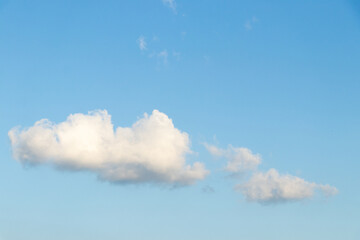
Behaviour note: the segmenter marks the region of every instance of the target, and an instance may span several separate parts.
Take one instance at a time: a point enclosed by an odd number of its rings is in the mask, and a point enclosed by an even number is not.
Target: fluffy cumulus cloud
[[[205,144],[205,146],[210,153],[214,156],[219,157],[223,157],[227,159],[227,164],[224,169],[229,172],[234,174],[243,173],[251,170],[255,170],[261,162],[261,156],[258,154],[254,154],[250,149],[242,147],[234,147],[229,145],[227,149],[222,149],[217,147],[213,145]]]
[[[246,199],[251,202],[257,202],[267,204],[302,200],[312,198],[316,193],[320,193],[328,197],[337,194],[338,190],[334,187],[305,181],[304,179],[290,175],[280,175],[277,170],[271,169],[266,172],[262,172],[257,170],[258,165],[260,165],[262,160],[260,154],[255,154],[249,149],[241,147],[234,147],[230,145],[224,150],[213,145],[205,144],[205,146],[211,155],[223,158],[227,160],[227,162],[224,169],[232,174],[240,174],[247,173],[253,174],[246,177],[242,174],[241,183],[236,185],[235,189],[244,195]]]
[[[242,184],[237,185],[235,188],[239,191],[245,196],[248,201],[254,201],[262,203],[273,203],[293,201],[307,199],[313,197],[316,192],[322,193],[327,196],[335,195],[338,191],[336,188],[328,185],[317,184],[312,182],[308,182],[301,178],[295,176],[289,175],[280,175],[276,169],[271,169],[265,173],[259,172],[254,173],[252,177],[246,182]]]
[[[186,155],[191,152],[188,134],[175,128],[171,119],[165,114],[155,110],[149,115],[145,115],[130,127],[117,127],[115,130],[107,110],[102,111],[93,111],[86,114],[72,114],[63,122],[57,124],[45,119],[36,122],[33,126],[26,129],[14,128],[8,133],[11,142],[14,158],[25,164],[50,164],[62,169],[75,170],[87,170],[96,173],[100,179],[118,183],[162,183],[174,185],[189,185],[205,177],[208,173],[203,164],[198,162],[192,164],[186,163]]]

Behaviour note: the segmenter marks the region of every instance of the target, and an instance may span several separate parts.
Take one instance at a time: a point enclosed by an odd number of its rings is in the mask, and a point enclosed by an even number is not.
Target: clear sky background
[[[0,0],[0,240],[114,239],[198,240],[226,239],[231,240],[303,240],[307,239],[348,240],[360,239],[360,164],[359,160],[360,134],[360,4],[355,1],[328,0],[324,1],[223,1],[187,0],[165,1],[159,0],[127,1],[40,1]],[[176,128],[189,134],[192,153],[187,157],[188,161],[201,161],[211,173],[204,179],[189,186],[175,188],[154,184],[116,184],[98,180],[96,174],[88,171],[60,171],[47,165],[27,166],[13,159],[8,133],[14,126],[30,127],[38,120],[46,118],[56,123],[64,122],[69,114],[82,113],[105,108],[111,116],[114,126],[130,126],[146,113],[158,109],[172,119]],[[281,174],[290,174],[318,184],[328,184],[337,188],[338,194],[329,198],[319,195],[301,200],[266,204],[247,201],[244,195],[233,189],[239,180],[231,177],[223,170],[226,160],[214,157],[207,151],[204,142],[225,150],[228,145],[248,148],[261,155],[262,162],[258,169],[264,172],[274,167]]]

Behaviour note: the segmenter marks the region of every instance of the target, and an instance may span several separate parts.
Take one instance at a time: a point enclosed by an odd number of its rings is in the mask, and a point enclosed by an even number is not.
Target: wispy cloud
[[[159,67],[161,65],[166,65],[170,62],[169,61],[174,59],[176,60],[180,60],[181,53],[177,51],[174,49],[170,51],[166,49],[160,50],[161,48],[155,46],[160,44],[155,44],[155,42],[160,42],[159,38],[160,39],[157,35],[153,35],[150,42],[149,47],[145,39],[146,39],[142,34],[137,40],[137,42],[141,51],[147,50],[148,54],[147,55],[148,57],[156,60]]]
[[[191,165],[186,163],[186,155],[191,152],[188,134],[174,127],[172,120],[164,113],[154,110],[150,116],[146,114],[130,127],[119,127],[115,129],[111,121],[111,117],[106,110],[89,112],[88,114],[72,114],[63,122],[57,124],[45,119],[40,120],[31,127],[22,130],[18,128],[11,129],[8,134],[10,138],[14,158],[25,164],[45,164],[52,165],[57,168],[71,170],[84,170],[96,173],[99,178],[113,183],[154,183],[176,185],[188,185],[204,178],[208,173],[203,164],[198,161]]]
[[[165,65],[168,63],[168,51],[166,50],[164,50],[160,52],[157,54],[158,59]]]
[[[169,53],[165,48],[164,50],[157,52],[158,51],[153,51],[152,53],[147,56],[150,58],[154,58],[156,59],[158,64],[161,65],[167,65],[169,62],[170,57],[172,59],[180,60],[181,53],[176,51],[173,51],[173,52],[169,54]]]
[[[205,146],[210,153],[214,156],[221,157],[227,159],[227,164],[224,169],[225,170],[233,174],[239,174],[249,171],[255,170],[261,162],[261,156],[258,154],[254,154],[250,149],[242,147],[234,147],[229,145],[227,149],[222,149],[217,147],[213,145],[205,144]]]
[[[171,9],[172,9],[172,10],[175,14],[177,13],[176,6],[177,8],[176,4],[176,1],[174,0],[162,0],[163,4]]]
[[[253,29],[253,26],[259,21],[255,16],[253,17],[252,18],[245,21],[244,26],[247,31],[248,29],[248,31]]]
[[[248,201],[254,201],[262,203],[274,203],[294,201],[308,199],[314,196],[315,192],[321,193],[327,196],[331,196],[337,194],[338,190],[334,187],[327,185],[317,184],[312,182],[308,182],[301,178],[295,176],[289,175],[280,175],[277,170],[271,169],[266,172],[258,172],[254,173],[250,180],[242,184],[237,185],[235,189],[241,192],[245,196]]]
[[[172,55],[174,55],[172,56],[178,60],[180,59],[181,53],[176,51],[173,51]]]
[[[140,36],[137,40],[137,42],[141,51],[146,50],[147,48],[147,44],[145,40],[144,36]]]

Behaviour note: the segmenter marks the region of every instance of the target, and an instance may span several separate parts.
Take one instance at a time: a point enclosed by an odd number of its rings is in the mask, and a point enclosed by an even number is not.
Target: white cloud
[[[87,170],[96,173],[100,179],[118,183],[143,183],[147,182],[164,183],[175,185],[185,185],[192,184],[198,180],[203,179],[208,173],[203,164],[196,161],[193,165],[186,163],[186,154],[191,153],[188,134],[175,128],[171,119],[164,113],[154,110],[150,116],[146,114],[130,127],[119,127],[115,129],[111,121],[111,117],[105,109],[82,114],[72,114],[63,122],[56,124],[46,119],[39,120],[33,126],[23,130],[15,127],[8,132],[11,142],[14,158],[25,164],[50,164],[60,168],[71,170]]]
[[[259,164],[261,164],[261,156],[258,154],[253,154],[248,148],[237,148],[229,145],[227,149],[222,149],[215,146],[214,145],[204,144],[208,151],[214,156],[224,158],[228,160],[224,169],[229,172],[236,175],[254,171],[250,179],[242,179],[243,183],[236,185],[235,189],[243,194],[248,201],[264,203],[275,203],[293,201],[307,199],[313,197],[317,191],[318,192],[326,196],[331,196],[337,194],[338,190],[334,187],[331,186],[308,182],[298,177],[290,175],[280,175],[275,169],[271,169],[264,173],[256,171]]]
[[[240,173],[244,173],[246,171],[255,170],[261,162],[261,156],[258,154],[253,154],[251,150],[246,148],[240,147],[237,148],[229,145],[227,149],[222,149],[212,145],[206,144],[204,145],[210,153],[214,156],[226,158],[228,161],[225,170],[234,174]]]
[[[176,13],[176,4],[175,0],[162,0],[163,4],[173,10],[174,13]]]
[[[144,37],[142,36],[140,36],[137,40],[137,42],[141,51],[146,50],[147,48],[147,44]]]
[[[159,52],[157,55],[158,58],[162,61],[164,65],[168,63],[168,54],[167,50],[162,50],[164,51]]]
[[[245,196],[248,201],[254,201],[262,203],[272,203],[292,201],[301,200],[310,198],[314,196],[315,192],[320,192],[327,196],[331,196],[337,194],[338,190],[334,187],[327,185],[323,185],[305,181],[304,179],[295,176],[289,175],[280,175],[277,170],[271,169],[265,173],[259,172],[255,173],[246,183],[237,185],[235,188],[239,191]]]

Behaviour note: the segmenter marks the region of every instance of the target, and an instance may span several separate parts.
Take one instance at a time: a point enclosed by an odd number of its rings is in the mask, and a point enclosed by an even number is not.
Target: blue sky
[[[37,239],[140,239],[177,240],[190,239],[269,240],[336,239],[354,240],[360,238],[360,202],[358,152],[360,140],[360,5],[354,1],[170,1],[20,1],[0,0],[0,153],[0,240]],[[42,123],[34,127],[35,122],[49,118],[50,124]]]

